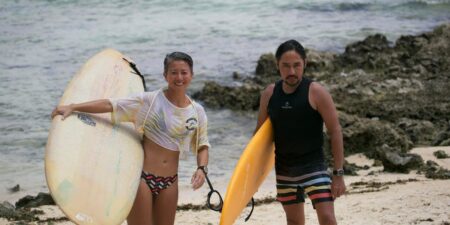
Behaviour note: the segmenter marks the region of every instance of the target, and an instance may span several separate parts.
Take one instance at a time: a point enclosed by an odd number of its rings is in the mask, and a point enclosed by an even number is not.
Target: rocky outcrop
[[[50,194],[46,193],[40,193],[35,197],[28,195],[20,199],[15,203],[15,207],[19,209],[20,208],[29,208],[38,207],[44,205],[55,205],[55,203],[53,199]]]
[[[409,173],[410,170],[415,170],[420,169],[423,164],[423,160],[422,157],[416,154],[406,153],[402,153],[391,151],[387,148],[381,151],[378,151],[378,158],[383,162],[384,171],[391,172]]]
[[[29,224],[27,223],[22,223],[24,222],[39,221],[38,215],[44,214],[43,213],[43,211],[34,209],[26,208],[16,209],[11,203],[5,201],[5,202],[1,203],[0,206],[0,218],[4,218],[10,221],[24,221],[20,223],[17,224]]]
[[[421,121],[431,121],[438,129],[442,129],[450,119],[450,102],[448,97],[450,93],[450,46],[448,40],[450,40],[450,24],[446,24],[435,29],[434,31],[416,36],[404,36],[398,39],[394,47],[389,47],[385,39],[378,35],[371,36],[360,42],[348,46],[345,53],[339,55],[334,62],[340,66],[340,70],[336,73],[332,73],[328,79],[323,81],[339,105],[339,109],[351,114],[355,114],[364,117],[375,117],[392,122],[396,122],[402,118]]]
[[[433,145],[438,146],[450,146],[450,124],[446,129],[439,132],[433,143]]]
[[[258,109],[259,104],[258,100],[260,93],[261,87],[258,85],[254,85],[244,84],[239,87],[227,87],[221,86],[215,82],[206,82],[204,87],[202,93],[194,93],[192,97],[200,100],[207,105],[212,108],[227,108],[237,110],[254,110]]]
[[[433,152],[433,154],[437,159],[441,159],[450,158],[450,156],[446,154],[446,152],[442,150],[438,150],[438,151]]]
[[[370,158],[374,158],[378,150],[383,146],[387,147],[395,151],[405,152],[411,148],[413,144],[405,135],[404,132],[393,125],[387,122],[376,119],[361,118],[353,115],[349,115],[344,113],[340,113],[339,117],[342,130],[346,154],[363,153]]]
[[[8,220],[15,221],[40,221],[37,215],[43,214],[42,210],[30,209],[35,208],[44,205],[54,205],[55,203],[52,198],[50,194],[46,193],[40,193],[34,197],[28,195],[18,200],[15,204],[15,206],[8,202],[4,202],[0,204],[0,218],[4,218]]]
[[[444,168],[439,166],[436,162],[429,160],[428,160],[425,165],[421,168],[420,172],[424,172],[426,177],[432,179],[450,179],[450,171]]]

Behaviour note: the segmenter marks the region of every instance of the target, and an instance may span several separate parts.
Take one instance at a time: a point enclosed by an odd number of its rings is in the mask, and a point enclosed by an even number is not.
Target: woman
[[[203,185],[207,171],[209,142],[207,136],[207,119],[203,107],[190,99],[186,94],[187,89],[193,77],[193,62],[190,56],[181,52],[173,52],[164,58],[164,77],[168,84],[166,88],[151,92],[145,92],[122,99],[102,99],[84,103],[59,106],[52,112],[52,118],[57,115],[62,115],[62,120],[75,111],[93,113],[100,113],[111,112],[112,122],[133,122],[138,130],[143,133],[144,163],[140,183],[132,209],[127,219],[129,225],[157,224],[162,225],[174,224],[178,195],[178,183],[177,174],[180,156],[184,154],[191,148],[193,152],[197,154],[198,169],[194,172],[191,181],[193,188],[197,189]]]

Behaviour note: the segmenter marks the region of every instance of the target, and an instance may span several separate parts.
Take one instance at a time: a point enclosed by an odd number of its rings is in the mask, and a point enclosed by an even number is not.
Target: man
[[[336,224],[333,200],[345,193],[345,185],[343,177],[343,140],[336,109],[331,96],[323,86],[303,76],[306,65],[306,54],[302,45],[293,39],[280,44],[276,52],[277,66],[282,80],[268,86],[261,95],[258,119],[256,130],[258,130],[268,116],[272,123],[274,132],[275,152],[276,157],[275,166],[277,181],[277,200],[281,202],[285,211],[288,225],[301,225],[305,224],[304,205],[304,195],[308,195],[317,213],[320,224]],[[334,163],[334,168],[332,177],[328,174],[323,151],[323,126],[324,122],[329,133]]]

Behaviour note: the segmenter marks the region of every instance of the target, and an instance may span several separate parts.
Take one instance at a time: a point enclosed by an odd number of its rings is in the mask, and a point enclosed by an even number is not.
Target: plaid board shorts
[[[333,201],[331,193],[331,177],[327,171],[317,171],[293,177],[290,176],[276,175],[277,187],[277,200],[284,205],[303,203],[305,202],[305,195],[307,195],[312,202],[314,209],[316,203],[324,202]]]

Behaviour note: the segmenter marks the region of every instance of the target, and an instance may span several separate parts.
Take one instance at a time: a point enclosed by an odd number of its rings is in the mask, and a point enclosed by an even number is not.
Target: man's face
[[[305,65],[305,62],[297,52],[293,50],[284,53],[281,57],[278,63],[278,68],[280,72],[281,76],[281,78],[286,85],[294,87],[298,85],[300,83],[303,73]]]

